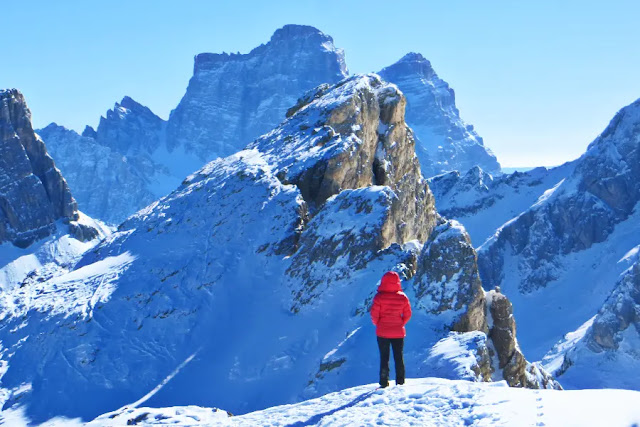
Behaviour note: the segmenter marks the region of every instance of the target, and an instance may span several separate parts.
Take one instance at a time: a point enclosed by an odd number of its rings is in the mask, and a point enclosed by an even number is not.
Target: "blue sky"
[[[579,156],[619,109],[640,97],[640,32],[637,28],[640,6],[639,1],[464,1],[380,1],[330,0],[264,1],[142,0],[118,2],[66,0],[53,2],[24,0],[2,4],[3,53],[0,68],[0,87],[16,87],[26,95],[36,128],[54,122],[81,131],[85,124],[97,125],[100,115],[127,94],[166,119],[184,93],[192,71],[194,54],[205,52],[246,52],[267,41],[275,30],[287,23],[310,24],[333,36],[336,46],[344,48],[351,73],[377,71],[413,50],[430,59],[438,74],[454,88],[462,118],[473,125],[504,166],[556,165]]]

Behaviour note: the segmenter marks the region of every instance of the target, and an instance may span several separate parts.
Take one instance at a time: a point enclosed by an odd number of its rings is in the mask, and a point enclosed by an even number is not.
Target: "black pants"
[[[393,353],[395,365],[396,380],[396,384],[404,384],[405,378],[405,370],[403,358],[403,354],[404,338],[387,338],[377,337],[377,340],[380,353],[380,385],[384,387],[388,386],[389,376],[390,345],[393,349]]]

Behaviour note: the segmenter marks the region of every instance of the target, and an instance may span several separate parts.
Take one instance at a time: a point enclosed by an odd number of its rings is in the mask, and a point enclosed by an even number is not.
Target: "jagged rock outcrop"
[[[438,314],[445,312],[453,312],[459,315],[452,327],[454,331],[462,332],[475,331],[488,332],[485,309],[485,298],[477,268],[477,256],[468,235],[460,223],[439,218],[439,224],[432,232],[419,255],[417,269],[414,281],[415,294],[419,305],[431,313]]]
[[[29,245],[34,241],[50,234],[55,228],[54,222],[58,219],[71,220],[77,219],[77,206],[65,181],[49,155],[43,142],[34,132],[31,123],[31,114],[21,93],[15,89],[0,91],[0,243],[8,241],[17,246],[24,247]]]
[[[500,174],[500,166],[495,156],[484,144],[482,138],[477,134],[472,126],[463,122],[455,103],[455,93],[448,83],[439,78],[428,60],[418,53],[409,53],[394,64],[378,72],[382,78],[397,85],[407,98],[406,121],[416,134],[416,151],[425,177],[431,177],[447,171],[457,170],[463,173],[476,165],[491,174]]]
[[[118,224],[131,214],[133,209],[142,208],[158,198],[148,188],[148,183],[130,161],[129,157],[99,143],[94,139],[78,135],[76,132],[55,124],[51,124],[37,131],[46,143],[48,150],[67,181],[81,210],[92,217],[99,218],[108,223]]]
[[[502,376],[510,386],[514,387],[562,389],[561,385],[547,372],[540,365],[527,362],[519,347],[516,337],[516,324],[513,315],[513,308],[511,303],[505,295],[501,294],[499,288],[487,294],[488,309],[490,316],[490,325],[489,336],[498,360],[498,369],[502,371]]]
[[[130,155],[142,152],[150,154],[157,150],[162,143],[165,121],[153,113],[149,108],[142,105],[126,95],[119,103],[115,103],[113,109],[108,110],[105,117],[101,117],[94,139],[99,143],[125,155]],[[91,130],[85,129],[85,133],[92,134]]]
[[[440,219],[440,223],[434,230],[417,258],[417,269],[414,279],[414,290],[418,307],[433,314],[449,316],[453,333],[443,339],[432,350],[427,361],[435,366],[426,370],[426,374],[441,374],[453,378],[452,373],[463,373],[462,378],[472,376],[473,380],[486,381],[505,379],[512,387],[543,388],[562,388],[541,366],[527,362],[518,345],[512,305],[508,298],[497,290],[484,292],[477,268],[477,255],[466,232],[459,222]],[[459,347],[459,351],[452,357],[451,346]],[[449,351],[439,351],[442,347]],[[468,366],[472,367],[471,371],[467,370]]]
[[[247,54],[224,54],[203,53],[196,56],[193,74],[185,95],[178,106],[171,114],[168,125],[168,151],[182,146],[185,151],[193,152],[204,161],[235,152],[282,121],[288,108],[292,107],[300,95],[322,83],[335,83],[348,75],[342,50],[335,47],[331,37],[312,27],[299,25],[286,25],[274,33],[269,42],[254,49]]]
[[[299,188],[305,200],[313,208],[319,207],[330,197],[345,189],[352,189],[375,185],[390,187],[399,199],[394,211],[398,219],[395,227],[386,228],[386,243],[393,241],[402,243],[414,239],[424,240],[429,234],[435,223],[434,201],[426,183],[420,174],[420,167],[414,153],[414,141],[412,133],[404,121],[405,99],[396,87],[383,82],[378,76],[373,75],[357,76],[346,79],[331,88],[331,93],[323,93],[329,90],[323,85],[320,89],[321,97],[315,95],[306,98],[317,100],[303,106],[299,105],[296,115],[277,129],[252,143],[248,148],[256,148],[276,164],[276,174],[282,182],[294,184]]]
[[[405,99],[395,86],[385,83],[376,75],[349,77],[333,87],[321,86],[315,93],[304,96],[296,107],[297,111],[287,122],[249,146],[258,150],[275,165],[276,176],[284,183],[296,185],[312,214],[321,209],[300,237],[300,247],[293,259],[289,272],[294,281],[304,278],[305,288],[295,290],[305,298],[297,298],[293,308],[297,310],[319,294],[318,285],[329,286],[327,274],[340,276],[343,272],[335,267],[336,260],[348,253],[349,260],[342,269],[361,269],[380,251],[393,243],[402,244],[415,239],[423,241],[428,237],[436,222],[433,198],[420,172],[420,167],[414,153],[414,141],[411,131],[404,122]],[[365,214],[369,216],[361,229],[353,218]],[[319,263],[327,269],[334,267],[333,272],[316,269]]]

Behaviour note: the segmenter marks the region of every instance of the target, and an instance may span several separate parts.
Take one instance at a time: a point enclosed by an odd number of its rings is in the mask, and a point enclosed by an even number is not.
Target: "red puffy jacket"
[[[394,272],[387,272],[384,275],[378,288],[378,292],[374,298],[370,313],[374,325],[376,325],[376,335],[385,338],[404,338],[406,334],[405,326],[411,317],[412,313],[410,303],[408,297],[402,292],[400,279],[398,274]]]

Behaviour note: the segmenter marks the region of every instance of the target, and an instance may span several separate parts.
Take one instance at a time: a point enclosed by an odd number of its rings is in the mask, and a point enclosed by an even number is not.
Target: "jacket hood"
[[[399,275],[395,272],[391,271],[384,274],[381,280],[381,282],[378,288],[378,292],[395,292],[402,291],[401,285],[401,281]]]

